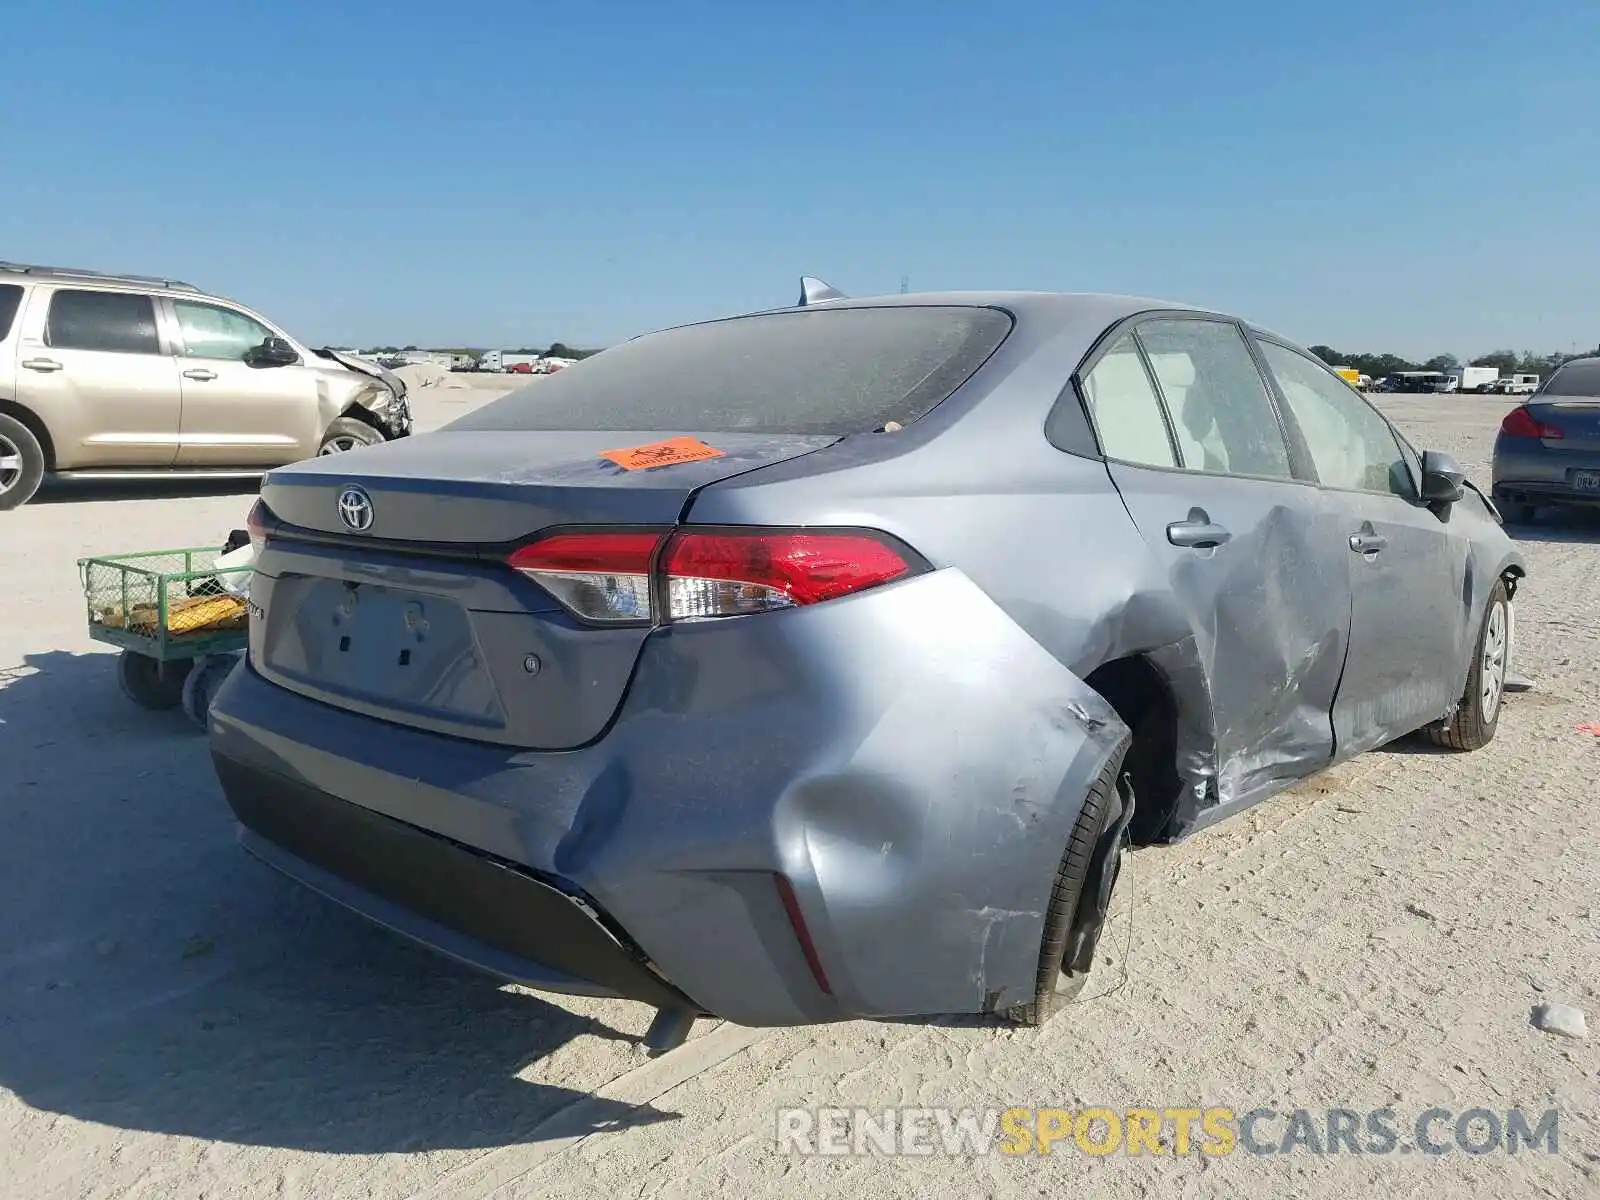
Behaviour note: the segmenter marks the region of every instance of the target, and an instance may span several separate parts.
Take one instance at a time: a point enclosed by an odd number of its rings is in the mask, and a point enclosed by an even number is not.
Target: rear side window
[[[1600,398],[1600,360],[1577,363],[1569,363],[1559,368],[1551,377],[1541,393],[1547,396],[1563,396],[1589,398]],[[3,306],[0,306],[0,316],[3,316]]]
[[[600,430],[742,432],[840,436],[877,430],[891,420],[905,425],[921,417],[956,390],[1000,344],[1012,328],[1011,317],[1000,310],[962,306],[909,306],[798,311],[742,317],[660,332],[615,347],[483,407],[446,427],[459,430]]]
[[[155,355],[160,352],[153,303],[150,297],[125,293],[57,290],[51,299],[46,328],[46,343],[55,348],[120,352]]]
[[[22,290],[21,285],[0,284],[0,341],[4,341],[9,335],[21,302]]]
[[[1105,456],[1142,465],[1170,468],[1176,466],[1172,445],[1157,397],[1132,335],[1124,335],[1103,355],[1083,381],[1083,392]]]
[[[1230,322],[1199,319],[1159,319],[1140,324],[1136,334],[1147,354],[1164,396],[1184,469],[1287,480],[1293,478],[1286,443],[1260,373],[1240,330]]]

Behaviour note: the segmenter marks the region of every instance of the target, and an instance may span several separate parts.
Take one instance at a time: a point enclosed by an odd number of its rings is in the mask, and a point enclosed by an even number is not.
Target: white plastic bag
[[[254,556],[254,547],[250,542],[236,549],[221,555],[215,560],[215,567],[220,571],[229,569],[253,566]],[[249,596],[250,583],[254,574],[253,570],[248,572],[240,571],[236,573],[219,575],[217,581],[227,592],[247,600]]]

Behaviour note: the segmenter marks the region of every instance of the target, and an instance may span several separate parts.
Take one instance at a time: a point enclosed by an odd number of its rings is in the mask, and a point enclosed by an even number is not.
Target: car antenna
[[[847,298],[843,293],[820,279],[809,276],[803,276],[801,282],[801,295],[797,306],[802,307],[826,301]]]

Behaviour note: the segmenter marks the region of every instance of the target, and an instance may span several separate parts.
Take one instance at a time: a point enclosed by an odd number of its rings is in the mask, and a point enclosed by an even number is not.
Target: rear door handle
[[[183,372],[184,378],[199,381],[208,381],[217,378],[216,373],[206,369],[191,369]]]
[[[1167,540],[1174,546],[1190,548],[1214,548],[1231,539],[1231,533],[1225,528],[1211,522],[1205,512],[1193,509],[1185,521],[1168,524],[1166,532]]]
[[[1388,541],[1386,536],[1372,532],[1361,532],[1350,536],[1349,544],[1352,551],[1369,556],[1375,555],[1387,547]]]
[[[25,368],[36,371],[46,373],[61,370],[63,366],[58,361],[47,358],[34,358],[21,361],[20,365]]]

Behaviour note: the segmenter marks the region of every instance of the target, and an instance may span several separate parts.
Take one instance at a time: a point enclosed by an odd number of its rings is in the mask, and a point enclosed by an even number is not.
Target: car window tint
[[[1305,442],[1320,483],[1334,488],[1412,496],[1411,474],[1397,440],[1384,419],[1365,400],[1335,376],[1305,356],[1271,342],[1261,342],[1263,354]]]
[[[1132,336],[1124,335],[1104,354],[1082,382],[1085,399],[1105,456],[1129,462],[1168,468],[1177,466],[1160,404]]]
[[[1591,398],[1600,398],[1600,361],[1588,360],[1564,364],[1550,378],[1543,391],[1543,395]]]
[[[1235,325],[1222,321],[1195,319],[1158,319],[1141,324],[1136,331],[1159,382],[1176,435],[1183,468],[1194,470],[1283,479],[1293,478],[1287,448],[1267,392],[1242,334]]]
[[[150,297],[126,293],[60,290],[52,296],[47,318],[46,343],[57,348],[158,355],[160,347],[156,329],[153,301]]]
[[[994,308],[912,305],[900,307],[814,309],[755,315],[662,331],[622,344],[537,381],[449,424],[454,430],[592,430],[745,432],[842,436],[876,430],[892,420],[907,426],[954,392],[1000,344],[1011,330],[1011,316]]]
[[[188,357],[242,361],[274,334],[260,323],[235,311],[217,306],[184,301],[173,301]]]
[[[19,309],[22,296],[22,289],[20,285],[0,285],[0,342],[8,337],[16,315]]]

